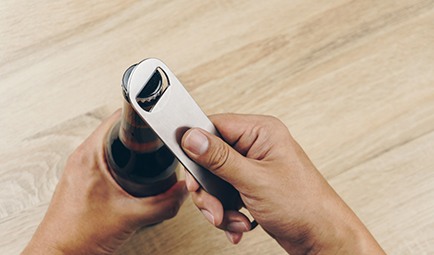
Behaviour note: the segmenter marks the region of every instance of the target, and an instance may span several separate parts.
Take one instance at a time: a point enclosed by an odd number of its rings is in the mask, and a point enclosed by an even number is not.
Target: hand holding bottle
[[[89,138],[83,142],[69,158],[66,167],[58,184],[47,212],[31,241],[22,254],[112,254],[131,235],[140,227],[156,223],[174,217],[188,194],[186,190],[184,181],[179,181],[167,191],[159,195],[143,198],[133,197],[121,188],[111,176],[104,155],[104,144],[109,130],[120,117],[120,110],[98,127]]]
[[[212,116],[211,119],[225,141],[200,129],[191,129],[184,134],[182,141],[183,148],[190,158],[233,185],[240,193],[245,206],[258,223],[287,251],[292,254],[384,254],[381,248],[357,217],[335,192],[317,170],[302,149],[291,136],[284,124],[276,118],[261,116],[225,114]],[[225,230],[231,242],[239,243],[243,232],[250,231],[250,223],[243,214],[233,211],[224,211],[218,200],[205,192],[188,173],[186,179],[188,189],[192,194],[193,201],[213,225]]]

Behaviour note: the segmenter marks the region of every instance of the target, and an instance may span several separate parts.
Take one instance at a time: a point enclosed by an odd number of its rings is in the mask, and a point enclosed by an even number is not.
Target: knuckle
[[[266,116],[266,119],[267,127],[272,130],[277,128],[281,128],[285,126],[285,124],[278,118],[274,116]]]
[[[210,152],[208,165],[209,169],[214,171],[218,171],[225,167],[225,166],[229,160],[230,156],[230,154],[229,147],[223,144],[224,143],[220,143]]]
[[[192,194],[192,198],[194,202],[196,205],[196,206],[200,207],[204,205],[205,201],[204,197],[200,194],[202,193],[198,194]]]
[[[259,131],[263,134],[269,136],[267,137],[279,136],[283,134],[284,133],[288,133],[289,135],[289,131],[287,127],[283,121],[276,117],[272,116],[264,116],[264,120],[263,124],[258,126]]]

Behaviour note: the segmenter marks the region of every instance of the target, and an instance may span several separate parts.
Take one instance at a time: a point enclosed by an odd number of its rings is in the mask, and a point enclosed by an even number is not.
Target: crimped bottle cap
[[[136,99],[140,103],[145,105],[152,104],[152,101],[158,98],[162,94],[163,90],[163,82],[161,74],[157,69],[148,81]],[[125,98],[129,101],[129,79],[133,70],[134,70],[137,65],[138,64],[134,64],[127,69],[124,74],[122,78],[122,83],[121,87],[122,87]]]

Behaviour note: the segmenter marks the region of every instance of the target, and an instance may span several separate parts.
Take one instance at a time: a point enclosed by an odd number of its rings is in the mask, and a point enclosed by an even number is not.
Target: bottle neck
[[[123,107],[122,111],[122,115],[119,132],[119,137],[123,144],[129,149],[136,152],[141,153],[152,152],[157,150],[163,146],[162,142],[155,133],[141,118],[136,112],[125,98],[124,99]]]

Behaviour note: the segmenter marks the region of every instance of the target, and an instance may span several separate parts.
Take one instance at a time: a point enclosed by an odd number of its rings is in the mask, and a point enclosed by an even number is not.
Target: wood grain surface
[[[120,78],[126,68],[146,57],[157,57],[163,60],[180,79],[207,114],[226,112],[268,114],[281,118],[323,174],[366,224],[388,254],[434,254],[434,0],[295,1],[135,1],[131,0],[95,1],[66,0],[48,1],[2,0],[0,4],[0,180],[0,254],[18,254],[30,239],[45,212],[67,157],[104,118],[121,106]],[[283,249],[260,228],[246,235],[239,246],[230,245],[223,233],[209,225],[189,199],[177,217],[162,224],[141,230],[122,247],[119,254],[284,254]]]

